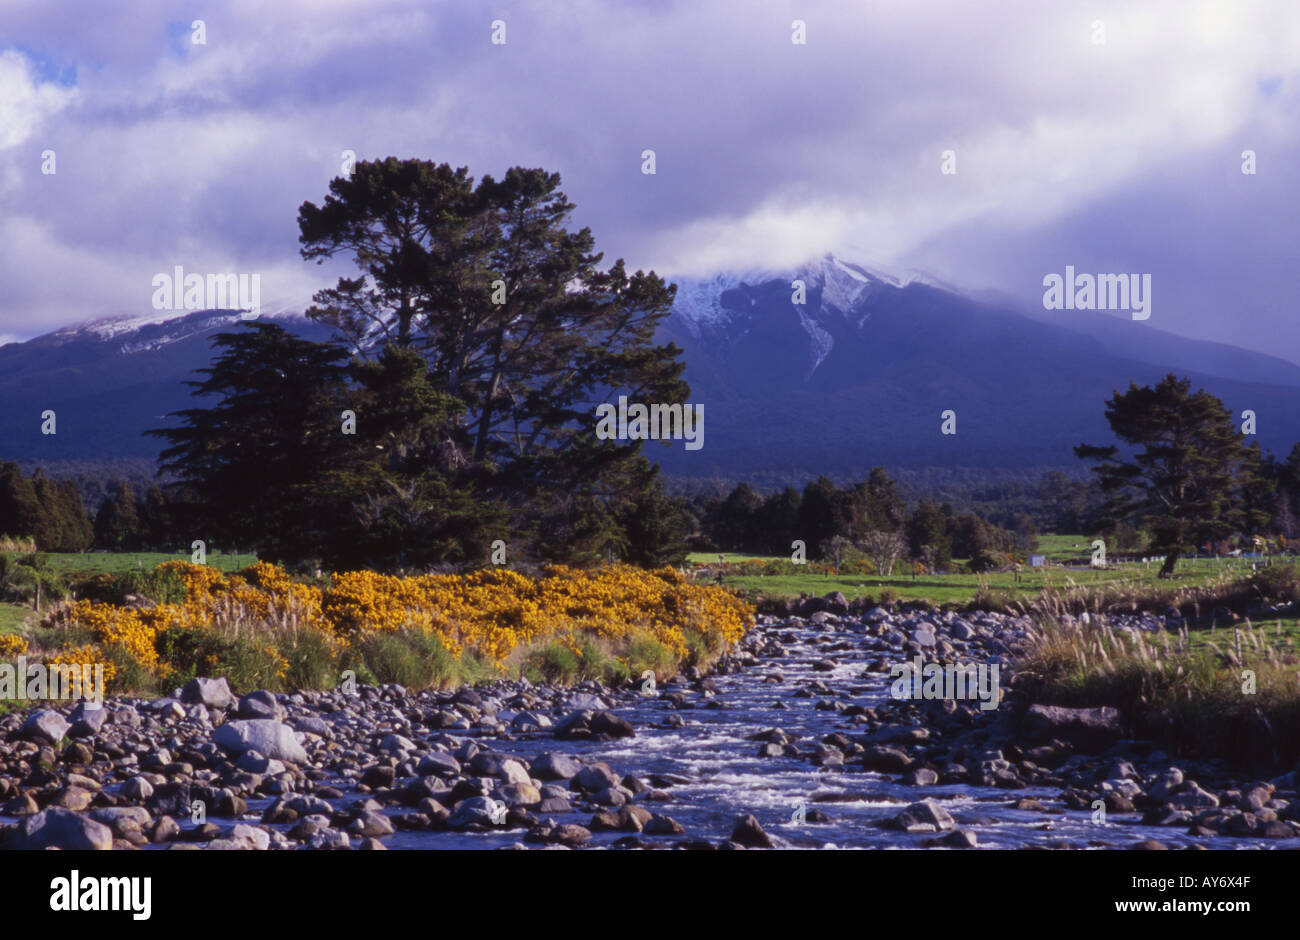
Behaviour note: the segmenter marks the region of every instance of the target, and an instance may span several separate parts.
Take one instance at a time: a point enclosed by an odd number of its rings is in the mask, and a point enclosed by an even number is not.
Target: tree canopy
[[[1074,449],[1079,458],[1093,461],[1100,487],[1109,496],[1098,521],[1102,527],[1128,521],[1150,531],[1153,549],[1166,554],[1159,576],[1170,577],[1181,554],[1193,547],[1267,521],[1267,512],[1261,518],[1246,496],[1267,485],[1260,476],[1258,448],[1250,448],[1222,401],[1202,389],[1192,393],[1190,381],[1169,374],[1154,387],[1131,384],[1127,392],[1116,391],[1106,405],[1106,418],[1121,445],[1097,446],[1082,444]]]

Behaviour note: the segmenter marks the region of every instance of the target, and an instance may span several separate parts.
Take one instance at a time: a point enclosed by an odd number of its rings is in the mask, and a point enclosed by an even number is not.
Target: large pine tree
[[[391,159],[358,163],[350,177],[335,179],[322,206],[304,202],[298,214],[303,257],[320,262],[339,253],[351,256],[359,274],[319,293],[309,316],[335,327],[344,341],[362,356],[374,355],[387,340],[422,352],[434,387],[461,405],[454,442],[479,475],[484,491],[515,508],[514,530],[532,533],[543,556],[628,554],[632,547],[613,534],[617,520],[646,497],[652,476],[640,442],[595,439],[595,408],[624,394],[636,402],[683,404],[689,395],[677,346],[654,344],[655,328],[670,309],[674,291],[653,273],[627,273],[621,260],[604,270],[590,230],[567,228],[574,207],[560,190],[560,176],[537,169],[511,168],[500,181],[488,175],[475,184],[466,171],[424,161]]]
[[[1099,522],[1104,526],[1128,521],[1150,531],[1153,549],[1166,554],[1159,576],[1170,577],[1181,554],[1195,545],[1218,540],[1259,523],[1247,510],[1245,493],[1258,493],[1258,454],[1252,454],[1223,401],[1202,389],[1192,393],[1190,381],[1169,374],[1154,387],[1131,384],[1127,392],[1116,391],[1105,407],[1111,430],[1125,447],[1081,445],[1074,449],[1078,458],[1097,461],[1094,471],[1108,499]]]

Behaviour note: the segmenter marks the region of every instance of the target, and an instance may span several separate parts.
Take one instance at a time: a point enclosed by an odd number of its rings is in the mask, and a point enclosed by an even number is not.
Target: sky
[[[517,165],[558,171],[576,208],[573,224],[590,226],[605,257],[670,277],[789,266],[829,251],[848,260],[914,268],[971,291],[993,291],[1041,310],[1044,275],[1066,271],[1152,275],[1151,326],[1300,360],[1294,281],[1300,262],[1300,3],[1293,0],[997,0],[641,0],[599,3],[586,0],[277,0],[80,2],[3,0],[0,23],[0,342],[23,339],[90,318],[150,314],[154,276],[180,265],[189,273],[259,273],[263,303],[303,305],[342,271],[300,258],[296,213],[303,201],[321,202],[350,150],[359,158],[412,157],[466,166],[475,178]],[[645,150],[654,150],[655,173],[643,173]],[[1255,173],[1242,173],[1246,150],[1254,152]],[[1063,309],[1051,317],[1103,315]]]

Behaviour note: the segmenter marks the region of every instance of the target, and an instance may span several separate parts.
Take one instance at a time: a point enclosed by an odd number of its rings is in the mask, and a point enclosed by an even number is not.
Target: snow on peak
[[[673,310],[697,338],[701,328],[725,324],[729,313],[721,306],[720,298],[726,291],[742,285],[753,287],[776,280],[789,284],[796,279],[803,280],[807,286],[820,289],[824,304],[846,313],[873,285],[901,289],[915,282],[951,289],[924,274],[900,267],[877,264],[866,265],[847,261],[830,253],[786,270],[758,269],[722,272],[707,278],[683,278],[675,280],[679,287]]]

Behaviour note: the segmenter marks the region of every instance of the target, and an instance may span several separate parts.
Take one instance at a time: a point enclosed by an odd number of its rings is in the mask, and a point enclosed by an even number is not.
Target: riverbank
[[[392,685],[337,692],[230,696],[222,682],[193,682],[180,699],[111,699],[100,714],[39,709],[0,718],[0,841],[10,848],[257,848],[756,847],[1300,847],[1300,807],[1293,770],[1256,780],[1215,760],[1176,761],[1149,743],[1127,740],[1115,714],[1026,708],[1011,683],[997,709],[981,709],[978,701],[901,701],[890,698],[891,670],[899,662],[961,660],[1007,667],[1033,638],[1034,622],[1005,615],[874,611],[762,618],[735,650],[719,658],[707,676],[691,669],[658,686],[553,685],[520,679],[417,695]]]

